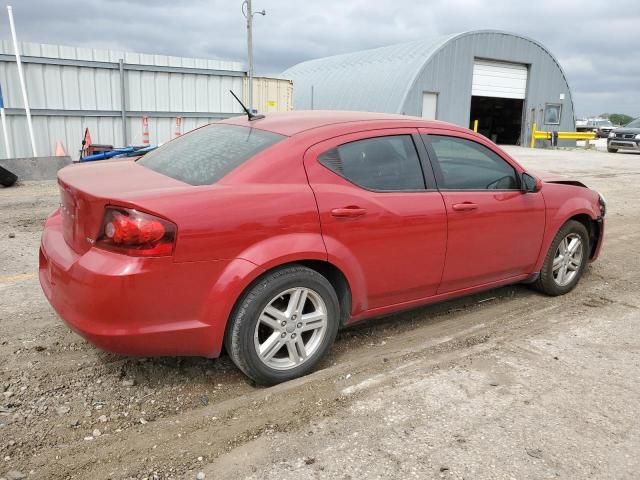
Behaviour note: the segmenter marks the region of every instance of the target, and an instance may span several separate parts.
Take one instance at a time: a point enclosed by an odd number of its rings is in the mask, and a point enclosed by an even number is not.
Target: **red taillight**
[[[107,207],[101,231],[96,242],[97,247],[135,256],[164,256],[173,254],[177,228],[173,223],[146,213],[131,209]]]

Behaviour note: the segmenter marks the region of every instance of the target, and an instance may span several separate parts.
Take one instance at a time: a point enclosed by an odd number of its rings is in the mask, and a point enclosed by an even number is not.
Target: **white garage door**
[[[474,64],[472,94],[474,96],[497,97],[502,98],[525,99],[528,69],[526,65],[485,60],[475,60]]]

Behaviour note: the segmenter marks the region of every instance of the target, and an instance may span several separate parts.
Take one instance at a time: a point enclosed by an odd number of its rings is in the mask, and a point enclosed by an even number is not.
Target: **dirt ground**
[[[65,327],[46,302],[36,278],[39,236],[44,218],[59,202],[55,182],[34,183],[0,190],[0,478],[69,479],[187,478],[263,479],[352,478],[538,479],[555,478],[637,479],[640,468],[640,198],[640,155],[580,151],[534,151],[513,147],[508,150],[527,167],[576,176],[605,195],[609,204],[605,244],[599,261],[591,265],[574,293],[553,299],[519,286],[507,287],[373,321],[340,332],[335,348],[320,370],[308,377],[271,388],[254,388],[227,359],[125,358],[100,352]]]

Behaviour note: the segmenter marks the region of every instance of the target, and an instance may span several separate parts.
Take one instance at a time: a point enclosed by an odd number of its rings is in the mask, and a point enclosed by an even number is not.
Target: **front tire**
[[[225,347],[236,366],[259,385],[271,385],[290,380],[307,374],[315,368],[333,344],[338,330],[340,311],[338,299],[335,291],[327,279],[316,271],[300,265],[292,265],[266,274],[250,287],[239,301],[231,316],[225,337]]]
[[[618,149],[609,147],[607,147],[607,151],[610,153],[617,153],[618,151]]]
[[[570,220],[562,226],[556,235],[549,249],[538,279],[533,285],[537,290],[551,296],[564,295],[575,288],[587,265],[590,251],[589,236],[587,230],[583,224],[574,220]]]

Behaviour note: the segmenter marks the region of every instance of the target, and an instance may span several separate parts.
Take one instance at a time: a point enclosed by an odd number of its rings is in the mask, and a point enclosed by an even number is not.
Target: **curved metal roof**
[[[466,36],[480,34],[494,34],[510,36],[533,43],[547,53],[559,68],[566,83],[566,76],[558,61],[542,44],[528,37],[499,30],[475,30],[438,37],[434,39],[426,39],[306,61],[298,64],[284,71],[280,76],[293,80],[296,104],[303,108],[310,108],[311,100],[311,86],[314,85],[314,100],[325,109],[358,110],[401,113],[406,97],[419,76],[433,56],[450,42]]]
[[[297,103],[310,106],[311,89],[299,90],[295,87],[297,83],[307,86],[314,85],[314,99],[322,98],[322,106],[327,109],[364,110],[378,112],[398,112],[409,84],[421,70],[432,55],[443,45],[457,35],[449,35],[433,40],[422,40],[306,61],[291,67],[282,73],[282,77],[293,80]]]

